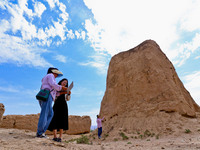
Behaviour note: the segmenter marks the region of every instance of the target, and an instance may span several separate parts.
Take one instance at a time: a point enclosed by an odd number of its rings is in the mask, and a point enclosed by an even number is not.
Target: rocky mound
[[[3,104],[1,102],[0,105],[0,125],[1,123],[1,122],[5,109]]]
[[[35,131],[36,133],[37,129],[37,125],[39,117],[39,114],[32,114],[28,115],[9,115],[3,116],[2,123],[1,122],[0,128],[12,128],[21,129],[25,129],[33,131]]]
[[[174,133],[184,129],[186,127],[191,127],[191,125],[198,127],[198,119],[197,115],[200,111],[200,107],[195,102],[180,80],[171,62],[161,50],[157,43],[151,40],[147,40],[136,47],[127,51],[118,54],[112,57],[109,66],[107,78],[106,90],[103,99],[101,103],[100,116],[107,118],[103,123],[103,129],[105,133],[113,133],[116,131],[122,130],[130,133],[147,130],[160,133]]]
[[[28,115],[11,115],[3,116],[2,123],[0,124],[0,128],[10,128],[21,129],[25,129],[36,132],[37,131],[37,127],[39,116],[39,114],[32,114]],[[88,133],[90,132],[91,122],[91,118],[88,116],[78,116],[70,115],[69,118],[69,130],[68,130],[64,132],[71,135]],[[49,131],[45,132],[48,134],[52,134],[53,133]]]

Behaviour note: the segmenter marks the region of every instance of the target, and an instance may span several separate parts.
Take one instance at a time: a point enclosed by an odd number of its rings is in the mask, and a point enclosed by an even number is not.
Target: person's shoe
[[[36,137],[40,138],[39,137],[41,136],[37,133],[36,132]]]
[[[39,135],[37,132],[36,137],[40,138],[44,138],[49,139],[49,137],[47,137],[44,133],[40,135]]]
[[[44,138],[48,139],[50,138],[46,136],[44,132],[40,137],[40,138]]]
[[[57,142],[58,138],[53,138],[52,140]]]
[[[62,139],[61,138],[57,138],[57,142],[62,142]]]

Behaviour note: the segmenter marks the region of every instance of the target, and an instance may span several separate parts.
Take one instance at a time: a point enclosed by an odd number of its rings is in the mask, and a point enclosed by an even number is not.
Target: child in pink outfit
[[[101,138],[102,130],[102,121],[104,118],[105,117],[101,118],[103,119],[99,118],[99,115],[97,115],[97,121],[98,135],[99,140]]]

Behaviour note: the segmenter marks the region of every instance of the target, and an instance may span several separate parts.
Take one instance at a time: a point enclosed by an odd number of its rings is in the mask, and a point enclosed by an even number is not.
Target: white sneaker
[[[39,135],[37,132],[36,137],[40,138],[44,138],[48,139],[50,138],[46,136],[45,133],[44,133],[40,135]]]

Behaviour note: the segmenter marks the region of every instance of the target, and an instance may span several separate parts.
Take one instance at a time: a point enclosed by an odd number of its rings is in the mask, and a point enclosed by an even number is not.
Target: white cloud
[[[97,73],[101,75],[104,74],[108,73],[107,72],[107,69],[109,60],[109,56],[106,56],[106,54],[98,52],[96,52],[93,56],[89,56],[89,59],[92,59],[87,61],[88,62],[83,62],[79,63],[79,65],[86,66],[88,66],[93,67],[97,69]]]
[[[188,7],[188,11],[186,12],[185,13],[183,17],[182,19],[181,17],[181,29],[184,30],[191,31],[191,32],[199,29],[200,27],[200,22],[196,20],[198,19],[196,18],[200,18],[200,9],[199,11],[200,5],[200,1],[196,0],[197,1],[193,1],[193,5],[190,6],[192,7]]]
[[[0,91],[7,92],[15,93],[20,92],[16,87],[10,87],[12,86],[7,87],[3,86],[5,87],[0,87]]]
[[[195,59],[200,59],[200,56],[196,56]]]
[[[25,94],[26,92],[26,95],[31,97],[35,97],[36,93],[40,90],[39,89],[35,90],[29,89],[27,89],[21,86],[16,86],[15,84],[15,86],[7,84],[5,85],[7,86],[3,85],[5,86],[0,86],[0,91],[4,92],[3,93],[3,95],[7,95],[8,93],[7,92],[15,94],[13,93],[21,93],[22,90]]]
[[[67,21],[69,19],[69,15],[66,11],[66,7],[63,3],[59,3],[59,7],[62,13],[59,15],[63,20],[63,22]]]
[[[200,28],[199,15],[200,15],[199,2],[198,0],[191,1],[185,0],[162,0],[164,1],[156,0],[149,1],[147,0],[117,0],[119,1],[111,0],[100,0],[102,1],[94,0],[84,0],[85,4],[91,9],[97,22],[95,25],[91,20],[87,20],[85,24],[88,32],[89,39],[96,51],[105,51],[112,56],[117,53],[121,51],[127,50],[136,46],[145,40],[150,39],[155,40],[170,59],[170,60],[177,61],[177,63],[183,62],[190,57],[191,52],[195,51],[196,49],[187,52],[181,53],[181,50],[177,51],[179,45],[176,45],[174,49],[172,49],[172,44],[173,44],[181,39],[179,32],[183,32],[183,28],[185,32],[185,30],[194,31]],[[199,47],[200,43],[198,42],[195,47]],[[176,57],[181,55],[183,55],[183,58],[179,57],[179,59]],[[182,43],[180,43],[180,47],[182,47]],[[195,34],[192,39],[195,39]],[[180,26],[182,28],[177,28]],[[190,43],[191,41],[187,41]]]
[[[57,0],[48,0],[49,5],[53,8],[56,4],[57,5],[61,12],[58,16],[57,21],[51,20],[52,24],[47,24],[45,29],[41,28],[39,28],[31,22],[36,17],[40,17],[38,18],[42,19],[41,17],[46,8],[44,4],[40,2],[35,2],[34,4],[34,8],[35,12],[33,13],[31,9],[28,8],[28,5],[27,0],[19,0],[19,4],[14,4],[2,3],[1,1],[1,7],[5,6],[10,14],[11,14],[10,23],[10,29],[15,33],[19,31],[22,35],[23,40],[28,40],[30,41],[34,39],[38,39],[38,43],[36,44],[42,44],[42,45],[51,43],[52,39],[50,38],[55,38],[56,36],[60,37],[61,41],[66,40],[65,33],[68,31],[66,27],[66,24],[69,18],[69,14],[66,11],[66,6],[62,3],[61,3]],[[28,15],[29,19],[25,18],[25,14]]]
[[[86,33],[84,32],[86,31],[82,31],[78,32],[80,31],[75,31],[75,33],[74,33],[77,38],[77,39],[81,39],[85,40]]]
[[[69,30],[67,34],[67,37],[71,39],[74,39],[75,37],[75,36],[72,30]]]
[[[46,53],[47,51],[43,49],[38,48],[38,46],[49,46],[53,43],[59,45],[62,41],[66,40],[66,37],[70,38],[74,38],[73,30],[68,31],[66,24],[69,18],[69,16],[66,10],[66,6],[58,0],[48,0],[48,3],[52,9],[57,5],[61,12],[59,13],[56,21],[50,20],[51,24],[47,24],[46,27],[38,27],[31,22],[36,18],[41,19],[43,12],[47,9],[43,3],[35,1],[33,2],[34,6],[34,13],[31,8],[30,10],[28,5],[27,0],[19,0],[17,4],[8,3],[7,1],[0,2],[0,7],[7,10],[10,15],[10,19],[6,20],[2,19],[0,21],[0,40],[1,38],[0,45],[1,49],[0,50],[1,53],[0,58],[0,63],[15,63],[18,65],[22,65],[24,64],[37,67],[44,67],[52,65],[44,59],[41,55],[42,53]],[[52,38],[61,37],[57,39],[59,40],[54,42]],[[65,58],[59,59],[65,62]],[[7,34],[11,32],[12,30],[13,34]],[[67,36],[64,34],[68,33]]]
[[[36,2],[34,6],[34,9],[36,14],[40,19],[41,17],[41,16],[46,9],[45,5],[40,2]]]
[[[105,48],[112,56],[120,51],[125,50],[132,48],[143,41],[147,39],[152,39],[160,41],[161,33],[164,38],[170,37],[167,42],[173,41],[171,40],[178,38],[174,33],[174,27],[170,24],[174,23],[175,15],[171,18],[167,15],[173,14],[171,12],[174,8],[170,6],[170,12],[168,7],[165,3],[157,1],[151,2],[153,1],[134,1],[130,0],[124,1],[116,1],[112,0],[108,2],[104,0],[102,1],[90,1],[85,0],[86,4],[91,8],[95,18],[97,20],[98,24],[94,26],[88,22],[86,22],[86,27],[92,40],[97,41],[97,44],[101,44],[101,47]],[[166,44],[166,39],[165,42],[161,42]],[[109,10],[112,8],[112,11]]]
[[[51,8],[51,9],[55,7],[56,0],[46,0]]]
[[[5,4],[6,6],[8,2],[6,1],[0,1],[0,8],[5,9],[6,9]]]
[[[58,61],[63,62],[61,63],[66,63],[66,57],[62,55],[56,55],[54,58]]]
[[[23,12],[27,14],[30,18],[31,16],[32,18],[33,14],[32,10],[28,8],[28,4],[27,1],[29,0],[18,0],[18,6],[17,7],[13,7],[12,5],[12,7],[16,14],[18,11],[18,14],[23,15]]]
[[[75,31],[75,34],[77,38],[80,38],[80,33],[77,31]]]
[[[43,58],[40,55],[45,52],[47,52],[47,50],[36,48],[38,47],[33,46],[30,44],[28,44],[25,42],[20,38],[12,36],[7,35],[0,32],[0,63],[12,63],[18,65],[27,65],[37,67],[42,67],[53,66]]]
[[[185,84],[184,84],[186,88],[190,93],[193,98],[198,105],[200,105],[200,97],[199,93],[200,89],[199,83],[200,85],[200,71],[195,71],[197,72],[194,72],[184,77],[183,78]]]
[[[86,36],[86,35],[85,31],[81,31],[81,37],[84,41]]]
[[[61,39],[63,41],[66,39],[65,34],[66,29],[65,25],[67,24],[63,23],[62,24],[58,22],[54,22],[54,25],[56,29],[57,34]]]
[[[179,55],[175,57],[177,60],[177,61],[173,63],[176,64],[179,66],[183,65],[184,64],[186,60],[190,58],[191,54],[198,50],[199,52],[200,50],[200,34],[196,33],[194,37],[191,41],[192,42],[186,42],[182,44],[179,44],[181,45],[177,47],[179,47],[178,52]]]

